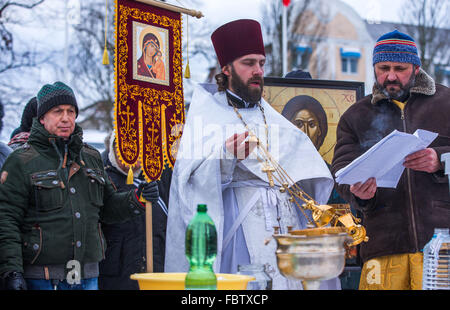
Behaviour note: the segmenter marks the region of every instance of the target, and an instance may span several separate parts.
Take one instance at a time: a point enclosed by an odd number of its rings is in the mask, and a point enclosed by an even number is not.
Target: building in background
[[[293,11],[288,28],[292,29],[288,36],[288,72],[301,69],[310,73],[314,79],[352,81],[365,82],[365,94],[371,93],[375,81],[372,60],[373,47],[380,36],[395,29],[409,34],[419,43],[419,27],[405,24],[379,21],[375,13],[373,20],[365,20],[349,5],[339,0],[320,0],[312,1],[305,11],[302,1],[290,2]],[[441,47],[442,52],[432,56],[432,63],[426,71],[439,83],[450,86],[450,78],[449,52],[450,48],[450,29],[441,29],[431,30],[436,32],[436,41],[447,42],[445,46]],[[280,76],[279,73],[272,74],[270,61],[281,57],[278,53],[279,47],[275,41],[266,39],[266,54],[268,63],[266,65],[266,76]],[[221,69],[217,66],[211,67],[206,82],[215,83],[214,77]]]
[[[365,83],[366,94],[371,93],[374,80],[372,57],[373,48],[377,39],[382,35],[395,29],[410,34],[418,41],[418,28],[407,24],[363,20],[352,7],[338,0],[331,1],[327,0],[316,1],[309,9],[311,14],[302,14],[303,19],[299,27],[292,29],[298,33],[299,42],[290,42],[289,54],[289,71],[301,69],[310,72],[313,78],[331,80],[361,81]],[[439,55],[433,59],[433,64],[428,71],[439,82],[448,86],[450,81],[450,68],[448,64],[448,59],[441,59]],[[438,29],[436,35],[447,42],[450,36],[450,29]],[[317,35],[317,29],[321,29],[319,39],[311,38]],[[315,25],[312,27],[302,27],[301,24]],[[443,54],[447,53],[447,48]]]

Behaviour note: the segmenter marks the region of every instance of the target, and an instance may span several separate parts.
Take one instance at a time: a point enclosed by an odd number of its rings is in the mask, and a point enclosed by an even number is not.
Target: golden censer
[[[257,157],[263,167],[262,171],[267,173],[270,186],[274,186],[275,181],[281,185],[280,191],[289,194],[289,200],[299,208],[308,222],[308,228],[301,230],[288,229],[287,234],[279,234],[277,228],[273,236],[277,243],[276,257],[279,269],[283,276],[292,279],[301,280],[303,285],[304,289],[319,289],[320,281],[331,279],[340,275],[345,267],[346,249],[368,241],[365,228],[358,223],[362,222],[353,215],[347,205],[322,205],[318,203],[304,191],[293,181],[282,167],[277,163],[255,135],[250,132],[250,137],[249,141],[257,144],[258,153]],[[306,210],[311,211],[311,218],[307,214]]]

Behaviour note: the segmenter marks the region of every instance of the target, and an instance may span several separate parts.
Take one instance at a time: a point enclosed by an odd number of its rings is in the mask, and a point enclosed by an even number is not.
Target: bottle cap
[[[198,212],[206,212],[207,210],[207,205],[205,204],[198,204],[197,209]]]

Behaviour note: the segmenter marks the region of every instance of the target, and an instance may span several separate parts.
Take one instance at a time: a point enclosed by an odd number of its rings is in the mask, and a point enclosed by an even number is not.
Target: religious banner
[[[116,145],[120,159],[124,163],[132,167],[140,160],[145,177],[148,181],[155,180],[159,178],[166,164],[172,169],[175,161],[177,146],[180,130],[185,118],[182,77],[182,28],[181,13],[135,1],[127,0],[115,0],[115,38],[116,42],[115,61],[115,119]]]

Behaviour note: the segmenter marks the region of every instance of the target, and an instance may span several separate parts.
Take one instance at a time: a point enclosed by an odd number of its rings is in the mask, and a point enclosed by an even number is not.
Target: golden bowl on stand
[[[273,236],[277,242],[277,249],[276,253],[278,266],[281,273],[288,278],[302,281],[304,289],[313,290],[319,289],[321,281],[335,278],[341,274],[345,266],[345,244],[353,241],[346,231],[344,227],[325,227],[323,228],[314,228],[302,230],[292,231],[288,234],[278,235]]]

